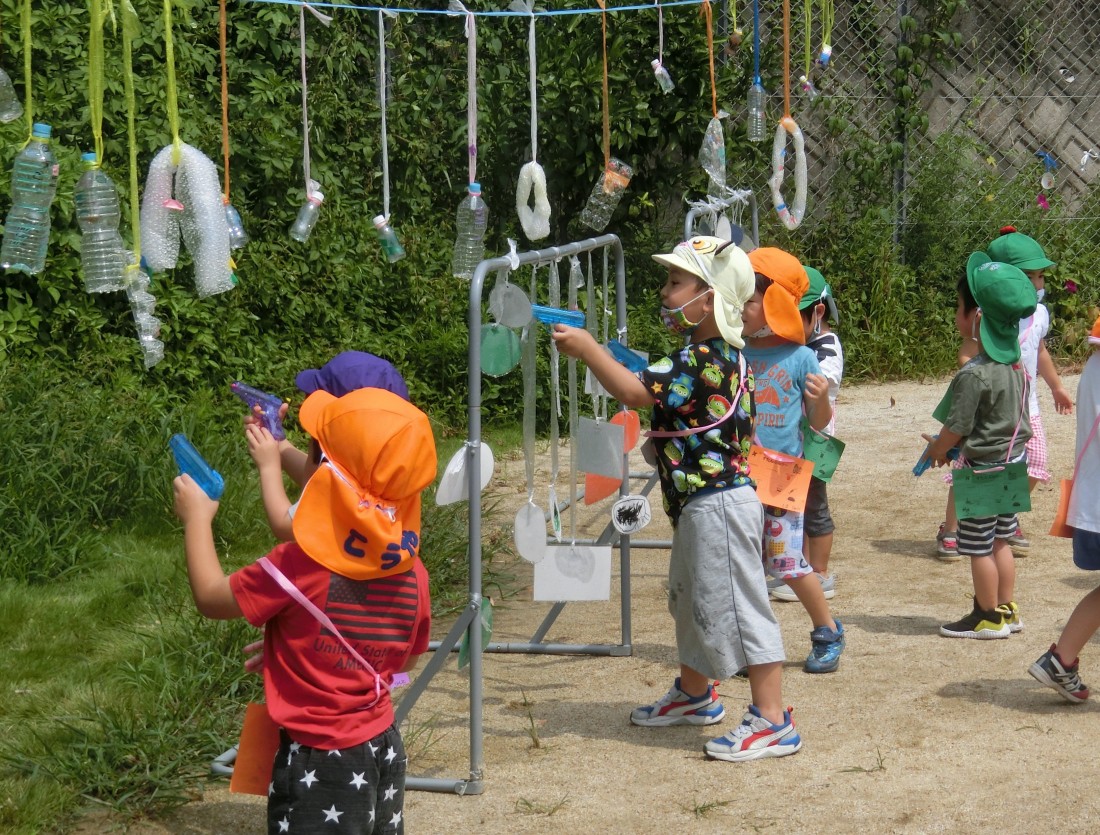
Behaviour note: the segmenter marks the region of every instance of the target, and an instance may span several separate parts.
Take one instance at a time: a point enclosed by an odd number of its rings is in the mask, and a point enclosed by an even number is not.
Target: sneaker
[[[1078,658],[1069,666],[1064,665],[1056,653],[1056,644],[1052,644],[1049,650],[1030,666],[1029,671],[1030,675],[1043,684],[1057,691],[1063,698],[1072,703],[1082,703],[1089,697],[1089,690],[1081,681],[1078,674]]]
[[[801,739],[794,726],[790,708],[785,711],[782,725],[773,725],[763,718],[755,705],[750,705],[741,723],[725,735],[709,741],[703,747],[707,758],[735,762],[785,756],[796,753],[801,747]]]
[[[845,645],[845,634],[842,624],[834,618],[836,625],[835,631],[826,626],[817,627],[811,633],[812,649],[804,665],[804,670],[809,673],[826,673],[835,671],[839,665],[840,657]]]
[[[941,561],[950,562],[956,561],[961,559],[957,549],[957,531],[945,531],[945,525],[941,523],[937,535],[937,556]]]
[[[1013,549],[1025,550],[1029,549],[1031,545],[1030,541],[1023,535],[1022,529],[1019,525],[1014,533],[1014,534],[1007,538],[1008,543]]]
[[[680,689],[680,679],[677,677],[672,688],[661,698],[652,704],[635,708],[630,715],[631,723],[638,726],[657,727],[686,724],[691,725],[709,725],[721,722],[725,715],[725,711],[712,686],[708,686],[707,694],[696,697],[689,696]]]
[[[1003,613],[997,609],[990,611],[983,611],[979,609],[975,600],[973,609],[971,613],[959,621],[941,626],[940,635],[947,637],[983,639],[995,639],[1008,637],[1010,633],[1009,624],[1005,621]]]
[[[1019,608],[1015,601],[1009,601],[1008,603],[1000,604],[997,608],[1002,614],[1006,623],[1007,623],[1011,634],[1015,634],[1023,631],[1024,627],[1022,620],[1019,613]]]
[[[769,583],[769,589],[771,593],[771,597],[776,600],[788,602],[797,601],[798,597],[788,584],[779,579],[777,586],[773,589]],[[819,573],[815,573],[823,591],[825,599],[829,600],[835,598],[835,577],[830,574],[823,575]]]

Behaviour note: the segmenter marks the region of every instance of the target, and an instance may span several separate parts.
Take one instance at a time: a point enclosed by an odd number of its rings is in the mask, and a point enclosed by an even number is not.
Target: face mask
[[[774,335],[774,331],[766,324],[756,332],[749,335],[749,338],[761,338]]]
[[[684,308],[705,295],[712,290],[707,289],[680,307],[674,308],[661,307],[660,312],[660,318],[665,327],[675,335],[686,336],[692,333],[707,316],[697,322],[691,322],[684,313]]]
[[[1045,288],[1041,288],[1037,290],[1037,301],[1042,301],[1045,295]]]

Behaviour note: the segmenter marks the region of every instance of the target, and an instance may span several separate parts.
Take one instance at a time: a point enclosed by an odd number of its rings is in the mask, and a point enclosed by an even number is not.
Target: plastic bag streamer
[[[477,127],[478,123],[477,106],[476,66],[477,48],[476,17],[460,0],[450,0],[448,7],[450,11],[464,15],[464,31],[468,42],[467,59],[467,124],[469,183],[477,182]]]
[[[799,226],[805,214],[807,185],[807,166],[804,135],[790,113],[790,0],[783,0],[784,76],[784,114],[777,127],[774,140],[772,157],[773,173],[769,183],[774,205],[779,219],[789,231]],[[788,134],[793,142],[795,157],[795,196],[793,204],[788,206],[782,194],[784,175],[784,161],[787,154],[786,143]]]
[[[389,220],[390,216],[390,188],[388,158],[387,101],[387,60],[385,40],[385,24],[384,15],[388,13],[379,9],[378,16],[379,50],[379,90],[383,187],[383,207],[382,216]]]
[[[315,192],[320,185],[311,178],[311,167],[309,137],[310,127],[308,113],[308,83],[306,57],[306,26],[305,13],[307,9],[320,22],[326,26],[331,24],[332,18],[321,13],[311,6],[304,3],[299,8],[299,27],[300,69],[302,96],[303,158],[303,173],[305,182],[307,198]]]
[[[509,7],[512,11],[529,13],[530,17],[528,38],[531,129],[531,161],[521,167],[517,186],[516,209],[525,235],[531,242],[549,236],[551,208],[548,200],[545,171],[537,161],[537,65],[535,27],[534,0],[515,0]],[[533,208],[529,203],[533,193]]]

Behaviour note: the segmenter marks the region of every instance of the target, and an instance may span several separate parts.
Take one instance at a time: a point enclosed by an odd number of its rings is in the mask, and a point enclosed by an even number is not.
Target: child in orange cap
[[[420,493],[435,478],[435,446],[427,416],[393,392],[368,387],[339,398],[320,390],[307,397],[298,419],[311,437],[306,485],[293,524],[295,541],[282,543],[262,559],[226,577],[219,563],[211,527],[218,507],[188,475],[174,479],[175,511],[183,523],[189,582],[200,614],[215,619],[243,618],[265,629],[263,661],[266,700],[270,716],[281,729],[281,744],[274,763],[268,801],[268,832],[315,831],[324,822],[337,823],[343,832],[402,832],[406,758],[389,691],[394,674],[414,667],[418,656],[427,650],[430,627],[428,576],[418,556],[420,533]]]
[[[761,446],[786,455],[801,457],[803,449],[800,422],[804,413],[813,429],[824,430],[832,417],[828,380],[822,374],[815,352],[805,346],[805,329],[798,305],[809,287],[808,275],[796,257],[784,251],[771,247],[754,249],[748,256],[756,275],[756,292],[744,308],[745,355],[756,381],[756,442]],[[765,505],[765,565],[771,577],[785,581],[812,619],[811,651],[803,667],[807,673],[827,673],[837,670],[846,639],[842,624],[833,618],[825,593],[812,568],[803,555],[803,514]]]
[[[1093,326],[1087,342],[1095,348],[1086,363],[1078,384],[1077,397],[1078,404],[1075,473],[1066,522],[1073,527],[1073,562],[1079,568],[1092,571],[1100,570],[1100,439],[1097,435],[1100,424],[1100,339],[1100,317]],[[1078,654],[1100,628],[1100,586],[1087,593],[1074,609],[1057,642],[1029,668],[1030,674],[1040,682],[1054,689],[1068,702],[1079,703],[1089,698],[1089,690],[1081,681],[1078,672]]]

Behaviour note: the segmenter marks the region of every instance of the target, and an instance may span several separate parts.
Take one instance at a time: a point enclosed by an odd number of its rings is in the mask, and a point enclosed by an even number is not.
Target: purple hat
[[[391,363],[370,353],[359,351],[345,351],[336,356],[319,369],[306,369],[296,376],[296,386],[307,395],[319,390],[327,392],[336,397],[342,397],[353,391],[364,388],[377,388],[389,391],[409,401],[408,389],[401,375]]]

